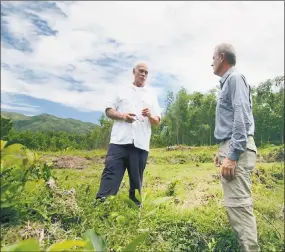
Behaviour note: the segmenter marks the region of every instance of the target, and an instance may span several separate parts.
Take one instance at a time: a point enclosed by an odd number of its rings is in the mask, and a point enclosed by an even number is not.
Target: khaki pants
[[[260,251],[257,238],[257,233],[256,220],[253,211],[251,192],[251,175],[256,163],[256,146],[253,137],[249,136],[247,146],[247,150],[241,154],[235,169],[235,177],[231,180],[227,180],[221,176],[221,181],[223,189],[224,199],[228,217],[233,230],[237,233],[239,241],[243,251],[250,252],[255,252]],[[227,155],[230,141],[230,140],[220,143],[218,152],[221,163]]]

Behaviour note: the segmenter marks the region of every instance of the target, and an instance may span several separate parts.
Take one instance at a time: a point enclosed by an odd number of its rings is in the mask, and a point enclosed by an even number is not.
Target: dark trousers
[[[97,194],[96,198],[106,197],[110,195],[115,195],[117,194],[124,175],[126,169],[127,169],[130,183],[129,196],[134,202],[139,203],[135,196],[135,190],[138,189],[140,193],[141,191],[143,179],[143,174],[148,156],[148,152],[144,150],[137,148],[132,144],[122,145],[114,144],[110,144],[108,150],[104,169],[102,174],[100,186],[99,190]]]

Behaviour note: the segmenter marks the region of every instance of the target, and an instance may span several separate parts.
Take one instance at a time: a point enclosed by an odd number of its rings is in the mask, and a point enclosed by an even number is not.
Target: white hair
[[[236,64],[236,54],[234,49],[232,45],[227,43],[222,43],[215,47],[216,50],[219,54],[224,53],[226,59],[229,64],[234,65]]]
[[[137,61],[135,64],[134,68],[135,68],[139,65],[144,65],[148,66],[149,64],[145,61]]]

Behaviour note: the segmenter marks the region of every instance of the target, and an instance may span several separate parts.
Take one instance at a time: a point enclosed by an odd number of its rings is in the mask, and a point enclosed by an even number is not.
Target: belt
[[[218,140],[218,143],[226,142],[227,141],[231,139],[232,138],[224,138],[226,139]],[[250,137],[250,136],[253,137],[255,136],[251,134],[247,136]]]

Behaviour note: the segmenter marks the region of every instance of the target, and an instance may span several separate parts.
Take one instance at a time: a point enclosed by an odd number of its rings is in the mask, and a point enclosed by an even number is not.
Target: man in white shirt
[[[134,80],[132,84],[122,87],[114,99],[108,102],[105,112],[108,117],[114,120],[111,136],[104,169],[102,175],[100,187],[96,197],[102,201],[109,195],[116,195],[118,191],[126,169],[127,169],[130,181],[129,197],[138,205],[141,203],[136,199],[135,194],[136,189],[141,192],[143,178],[143,174],[147,161],[150,143],[151,133],[151,125],[157,125],[160,123],[161,113],[157,98],[145,84],[148,74],[148,64],[140,62],[133,68]]]

